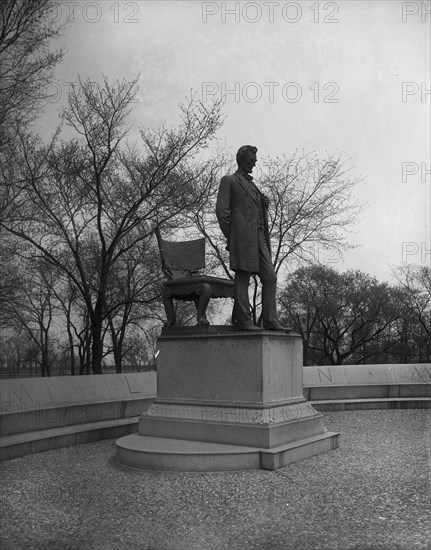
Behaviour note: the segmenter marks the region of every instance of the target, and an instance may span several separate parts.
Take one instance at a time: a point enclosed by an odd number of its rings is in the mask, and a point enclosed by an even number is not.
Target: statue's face
[[[256,153],[249,152],[245,158],[243,159],[241,168],[244,171],[248,174],[251,173],[256,164],[257,160],[257,158]]]

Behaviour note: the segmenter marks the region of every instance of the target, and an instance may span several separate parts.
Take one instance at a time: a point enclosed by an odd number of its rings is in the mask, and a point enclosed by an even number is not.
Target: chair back
[[[162,269],[167,278],[172,279],[188,277],[192,277],[198,275],[200,270],[205,269],[205,238],[187,241],[167,241],[161,238],[160,231],[157,227],[156,235],[160,252],[162,264]]]

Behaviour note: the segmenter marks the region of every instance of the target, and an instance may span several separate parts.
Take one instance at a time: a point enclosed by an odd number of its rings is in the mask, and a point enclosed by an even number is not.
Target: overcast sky
[[[327,258],[333,267],[361,269],[383,280],[390,280],[390,265],[399,265],[404,261],[429,265],[431,256],[430,203],[430,110],[431,101],[430,54],[431,2],[374,1],[354,0],[331,2],[243,2],[151,1],[117,2],[109,0],[96,2],[64,2],[58,13],[59,20],[74,19],[53,47],[66,47],[64,61],[56,70],[57,101],[49,104],[37,130],[47,137],[56,124],[57,111],[67,97],[68,82],[77,81],[77,74],[99,81],[103,72],[111,79],[131,79],[139,75],[139,94],[130,120],[135,127],[154,126],[161,120],[177,118],[177,105],[194,89],[202,99],[209,101],[227,91],[224,113],[228,116],[217,137],[234,153],[241,144],[252,144],[258,146],[260,159],[285,153],[290,156],[297,150],[339,153],[354,167],[353,174],[366,179],[356,187],[355,198],[368,205],[349,242],[360,246],[339,259]]]

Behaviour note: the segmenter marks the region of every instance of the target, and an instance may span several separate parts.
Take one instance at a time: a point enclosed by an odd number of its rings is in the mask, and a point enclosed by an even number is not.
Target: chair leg
[[[199,297],[199,299],[194,301],[197,307],[197,324],[205,325],[210,324],[206,316],[206,309],[208,305],[211,295],[211,286],[207,283],[202,283],[196,286],[196,293]]]
[[[173,300],[171,296],[170,290],[167,288],[163,288],[162,293],[162,299],[166,313],[167,321],[164,326],[175,326],[176,322],[176,316],[175,311],[173,305]]]

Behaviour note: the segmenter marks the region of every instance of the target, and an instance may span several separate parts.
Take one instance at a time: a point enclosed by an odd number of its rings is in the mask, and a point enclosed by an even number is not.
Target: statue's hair
[[[241,146],[237,152],[236,157],[237,164],[239,165],[241,162],[249,153],[256,154],[258,150],[257,147],[249,145],[243,145],[245,146]]]

